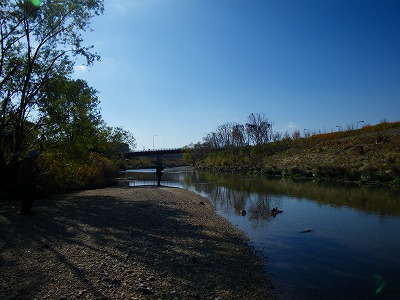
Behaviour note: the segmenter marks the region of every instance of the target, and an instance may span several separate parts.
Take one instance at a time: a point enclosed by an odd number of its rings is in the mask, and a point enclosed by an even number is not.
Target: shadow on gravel
[[[157,298],[172,299],[180,295],[185,299],[196,299],[215,295],[215,291],[233,293],[243,288],[238,277],[247,277],[242,267],[241,253],[232,252],[232,246],[242,243],[238,237],[226,233],[222,235],[218,234],[210,228],[191,224],[192,213],[174,207],[166,200],[158,201],[154,199],[140,200],[104,195],[77,193],[49,200],[38,201],[35,205],[36,214],[32,216],[21,216],[9,206],[1,206],[0,211],[0,270],[2,277],[0,284],[0,299],[57,298],[62,297],[69,299],[80,297],[93,298],[124,298],[137,293]],[[205,296],[200,290],[209,290]],[[125,189],[119,189],[123,192],[130,193]]]

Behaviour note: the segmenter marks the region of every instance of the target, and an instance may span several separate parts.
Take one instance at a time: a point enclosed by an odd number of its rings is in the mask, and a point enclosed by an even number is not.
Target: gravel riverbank
[[[162,187],[118,187],[84,191],[71,194],[56,196],[50,199],[36,201],[34,207],[35,216],[18,215],[19,203],[11,202],[0,202],[0,299],[221,299],[274,299],[272,287],[263,272],[263,265],[248,246],[242,233],[217,214],[207,200],[191,192],[182,189]]]

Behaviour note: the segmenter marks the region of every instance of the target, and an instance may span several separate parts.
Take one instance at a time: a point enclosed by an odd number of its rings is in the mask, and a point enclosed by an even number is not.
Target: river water
[[[162,185],[188,189],[208,198],[215,207],[216,211],[245,233],[255,251],[265,262],[265,270],[272,282],[279,299],[400,299],[400,190],[395,188],[336,183],[305,181],[293,181],[289,179],[275,179],[233,174],[218,174],[182,168],[163,170]],[[126,172],[126,176],[131,178],[129,182],[130,186],[156,184],[155,170],[132,170]],[[271,215],[271,210],[276,207],[284,212],[275,215]]]

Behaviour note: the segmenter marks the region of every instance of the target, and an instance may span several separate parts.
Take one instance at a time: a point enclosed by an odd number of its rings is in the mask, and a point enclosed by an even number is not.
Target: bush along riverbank
[[[203,149],[201,155],[196,155],[202,159],[196,161],[196,168],[224,172],[231,172],[269,176],[291,177],[297,179],[312,179],[357,182],[361,184],[373,184],[400,185],[400,122],[392,123],[385,122],[374,126],[366,126],[361,129],[314,135],[306,138],[287,139],[254,146],[234,147],[211,151]]]

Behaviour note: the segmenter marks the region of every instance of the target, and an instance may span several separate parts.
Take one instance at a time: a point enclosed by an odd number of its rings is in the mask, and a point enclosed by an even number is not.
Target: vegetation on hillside
[[[207,142],[194,145],[187,147],[185,157],[187,161],[200,168],[226,172],[250,173],[271,176],[277,176],[299,178],[350,181],[362,183],[400,184],[400,122],[389,123],[383,120],[380,124],[363,126],[362,128],[328,133],[316,133],[303,136],[299,133],[281,135],[279,139],[270,138],[267,142],[237,146],[228,144],[221,148],[213,147]]]

